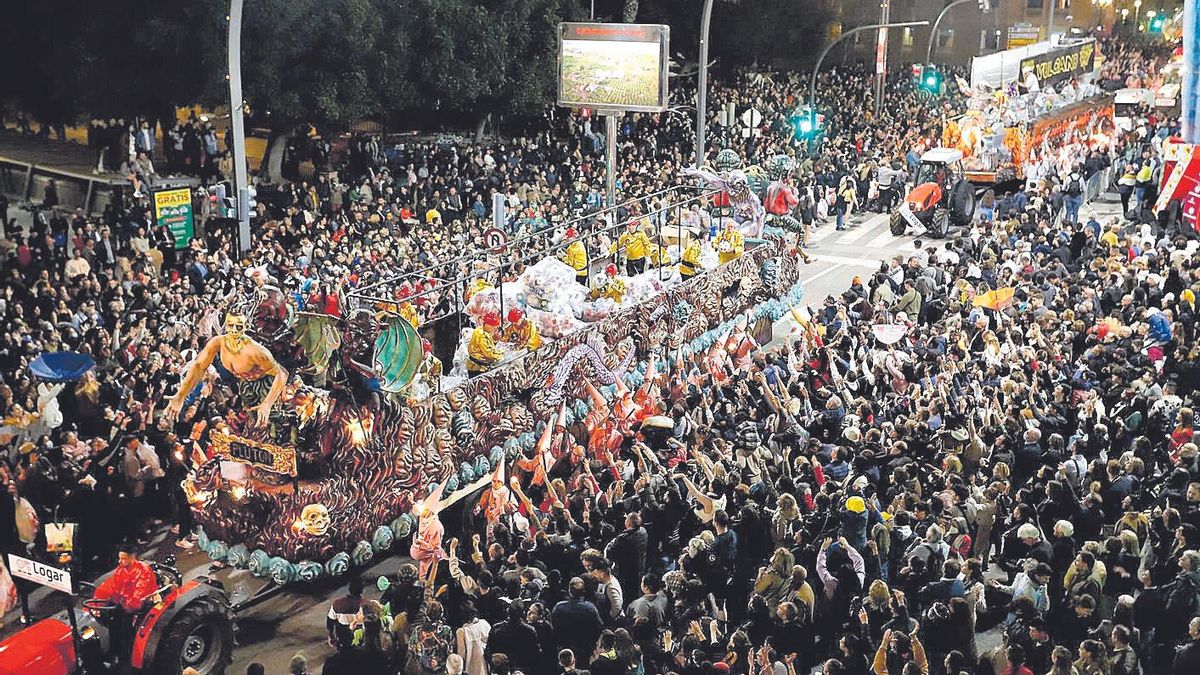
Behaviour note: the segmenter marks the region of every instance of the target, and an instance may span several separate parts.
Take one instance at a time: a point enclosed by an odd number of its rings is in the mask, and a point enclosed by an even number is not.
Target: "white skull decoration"
[[[306,506],[302,510],[300,518],[303,530],[308,534],[314,536],[321,536],[325,534],[329,528],[330,524],[330,516],[327,507],[321,504],[314,503]]]

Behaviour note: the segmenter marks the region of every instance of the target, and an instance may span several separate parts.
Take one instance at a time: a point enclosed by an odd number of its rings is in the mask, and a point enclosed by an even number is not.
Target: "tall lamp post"
[[[698,87],[696,129],[696,168],[703,166],[705,151],[706,112],[708,52],[710,26],[713,0],[704,0],[699,48]]]
[[[812,70],[809,95],[810,117],[812,128],[816,130],[816,84],[818,72],[824,60],[833,47],[850,36],[859,33],[873,30],[930,25],[927,20],[920,21],[902,22],[873,24],[857,27],[845,32],[836,39],[827,44],[821,53]]]
[[[925,64],[932,65],[932,56],[936,42],[938,29],[942,20],[949,10],[960,5],[970,3],[977,3],[986,14],[990,9],[990,0],[955,0],[943,8],[934,21],[931,31],[927,48]]]
[[[239,222],[238,231],[239,251],[245,253],[250,247],[249,185],[246,164],[245,137],[243,114],[244,101],[242,91],[240,60],[240,40],[243,9],[243,0],[230,0],[230,7],[228,37],[228,74],[230,97],[231,130],[233,135],[232,147]]]

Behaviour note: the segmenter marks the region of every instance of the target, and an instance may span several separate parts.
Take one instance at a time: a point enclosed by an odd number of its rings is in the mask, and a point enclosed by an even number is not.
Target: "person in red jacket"
[[[123,660],[129,653],[133,643],[135,618],[158,588],[158,577],[148,564],[139,560],[137,552],[128,547],[118,548],[118,564],[112,574],[96,586],[93,597],[98,600],[108,600],[121,609],[105,617],[97,616],[110,628],[114,647],[113,653]]]
[[[145,602],[158,587],[157,576],[148,564],[139,560],[136,552],[127,547],[119,551],[118,565],[113,573],[96,587],[93,598],[104,600],[109,600],[122,608],[126,613],[133,614],[141,610]]]

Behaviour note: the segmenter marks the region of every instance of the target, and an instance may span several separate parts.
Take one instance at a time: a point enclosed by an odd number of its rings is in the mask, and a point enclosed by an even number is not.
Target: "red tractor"
[[[227,595],[219,583],[203,579],[184,582],[171,558],[165,563],[149,563],[158,576],[159,586],[153,597],[157,600],[135,618],[131,648],[125,646],[118,655],[113,632],[113,620],[118,620],[118,606],[106,600],[89,599],[82,601],[82,609],[73,609],[80,636],[80,669],[76,664],[76,649],[69,618],[65,611],[36,623],[0,643],[0,675],[41,675],[104,674],[178,675],[184,668],[192,667],[204,675],[223,675],[232,658],[234,642],[234,614]]]
[[[902,235],[911,227],[917,235],[926,233],[939,238],[946,237],[951,226],[968,226],[972,221],[976,209],[975,187],[965,178],[961,163],[962,151],[948,148],[935,148],[923,153],[914,181],[915,186],[891,215],[890,230],[896,236]]]

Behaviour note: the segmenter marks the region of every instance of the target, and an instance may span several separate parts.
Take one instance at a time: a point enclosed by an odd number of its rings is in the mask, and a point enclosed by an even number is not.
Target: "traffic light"
[[[219,183],[208,187],[209,199],[212,211],[217,217],[224,218],[229,217],[229,210],[236,206],[228,196],[226,187],[224,183]]]
[[[918,88],[931,94],[936,95],[941,93],[943,77],[934,65],[926,65],[922,67]]]
[[[791,117],[789,121],[793,131],[793,135],[795,139],[802,140],[807,139],[817,134],[820,130],[824,119],[824,115],[815,114],[809,109],[796,111]]]
[[[256,210],[257,202],[256,200],[257,192],[255,187],[251,186],[239,190],[239,213],[243,213],[240,209],[245,209],[245,213],[253,216]]]
[[[1161,16],[1155,16],[1150,21],[1148,25],[1148,31],[1152,33],[1161,33],[1163,30],[1165,22],[1165,17]]]

